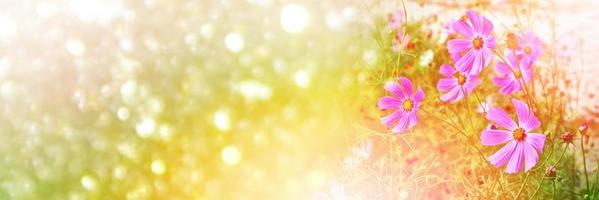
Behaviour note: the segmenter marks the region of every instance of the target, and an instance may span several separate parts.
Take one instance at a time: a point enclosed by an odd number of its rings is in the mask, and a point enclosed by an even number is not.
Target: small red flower
[[[568,132],[563,133],[561,137],[561,139],[564,141],[562,142],[568,143],[572,143],[574,137],[574,133],[573,135],[572,133],[567,131]]]

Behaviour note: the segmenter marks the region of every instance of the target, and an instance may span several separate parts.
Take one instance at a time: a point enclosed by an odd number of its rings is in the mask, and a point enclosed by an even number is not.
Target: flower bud
[[[589,129],[588,122],[586,121],[581,125],[580,125],[578,129],[581,134],[585,134],[588,130]]]
[[[499,129],[499,128],[496,124],[492,123],[488,125],[487,128],[487,129],[494,130]]]
[[[507,48],[512,50],[516,50],[518,47],[518,43],[516,35],[513,33],[511,32],[507,34]]]
[[[555,178],[556,176],[556,167],[554,166],[548,166],[546,170],[546,172],[545,176],[551,178]]]

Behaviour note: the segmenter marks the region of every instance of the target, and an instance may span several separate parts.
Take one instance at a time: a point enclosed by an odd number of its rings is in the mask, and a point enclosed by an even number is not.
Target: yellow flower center
[[[525,130],[521,128],[517,128],[517,129],[513,131],[513,135],[514,139],[518,141],[522,141],[526,136],[526,134]]]
[[[466,77],[463,75],[459,73],[457,73],[456,78],[457,76],[458,83],[459,85],[463,85],[466,81]]]
[[[404,109],[406,111],[411,111],[413,108],[413,104],[412,100],[408,99],[406,100],[402,103],[403,110]]]
[[[529,48],[528,46],[524,48],[524,53],[529,54],[533,51],[532,50],[530,46]]]
[[[472,44],[475,49],[480,49],[483,45],[484,43],[482,39],[483,38],[477,37],[472,41]]]
[[[515,78],[519,78],[522,77],[522,74],[520,70],[516,70],[515,72],[514,70],[514,76]]]

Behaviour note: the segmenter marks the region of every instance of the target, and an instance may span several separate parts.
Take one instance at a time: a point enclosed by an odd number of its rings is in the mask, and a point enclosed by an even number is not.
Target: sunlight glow
[[[290,33],[298,33],[304,30],[308,24],[309,20],[309,14],[307,10],[303,6],[295,4],[289,4],[282,8],[280,16],[281,20],[281,24],[284,30]]]

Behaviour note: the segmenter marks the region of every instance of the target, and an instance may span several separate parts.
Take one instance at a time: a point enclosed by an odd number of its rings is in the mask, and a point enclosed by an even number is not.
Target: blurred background
[[[378,123],[378,119],[364,120],[365,112],[373,112],[375,103],[366,101],[362,96],[374,89],[367,83],[368,72],[376,68],[380,50],[374,38],[375,23],[400,7],[402,1],[236,0],[126,0],[21,0],[2,0],[0,6],[0,199],[308,199],[329,186],[353,146],[369,131],[363,128],[366,123]],[[599,3],[590,1],[560,1],[556,13],[560,37],[567,37],[580,46],[588,74],[598,74],[593,59],[597,59],[599,41],[594,39],[599,33],[593,20],[598,18]],[[445,16],[458,16],[472,1],[411,1],[407,3],[409,20],[436,13],[442,22]],[[506,15],[505,24],[515,17],[501,11],[512,1],[487,2],[497,7],[490,20]],[[594,96],[586,96],[584,105],[591,111],[597,102]],[[587,83],[590,91],[596,89],[597,81]],[[546,9],[546,0],[532,4]],[[549,38],[544,29],[539,28],[541,38]]]

